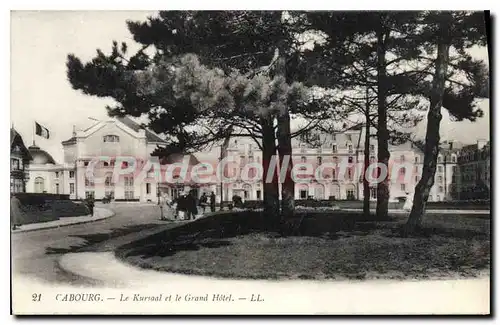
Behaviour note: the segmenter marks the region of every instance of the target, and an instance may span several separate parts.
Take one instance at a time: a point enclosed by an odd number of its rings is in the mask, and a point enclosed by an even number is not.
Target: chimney
[[[449,143],[449,149],[452,150],[453,148],[453,143],[451,140]]]

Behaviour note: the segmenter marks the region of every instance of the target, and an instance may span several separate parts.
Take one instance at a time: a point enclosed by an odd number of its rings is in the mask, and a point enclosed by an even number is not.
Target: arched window
[[[44,179],[41,177],[36,177],[35,180],[35,192],[38,193],[43,193],[45,191],[44,186]]]
[[[119,136],[115,135],[105,135],[103,138],[103,142],[119,142]]]

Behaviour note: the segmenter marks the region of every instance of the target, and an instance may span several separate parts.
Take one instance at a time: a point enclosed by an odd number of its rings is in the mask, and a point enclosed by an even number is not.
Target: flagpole
[[[33,146],[35,146],[35,142],[36,126],[36,121],[32,121],[35,123],[33,123],[32,136]]]

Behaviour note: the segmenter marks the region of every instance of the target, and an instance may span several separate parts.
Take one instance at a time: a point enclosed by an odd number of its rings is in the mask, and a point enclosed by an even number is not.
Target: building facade
[[[172,155],[168,157],[153,157],[152,153],[157,147],[167,144],[160,137],[128,118],[115,118],[98,122],[86,130],[75,132],[71,138],[63,142],[64,162],[57,164],[50,154],[34,145],[23,151],[21,146],[14,151],[29,155],[31,162],[26,170],[30,173],[24,189],[29,192],[69,194],[71,199],[81,199],[92,196],[96,199],[111,197],[117,200],[156,202],[159,198],[174,199],[183,192],[193,190],[199,194],[215,192],[218,200],[228,201],[236,194],[247,200],[263,200],[262,175],[251,165],[262,165],[262,153],[253,140],[246,138],[231,138],[225,158],[231,157],[230,162],[222,168],[219,164],[220,158],[220,148],[215,147],[207,151],[188,155]],[[363,200],[363,177],[365,128],[354,127],[341,133],[331,134],[321,134],[313,141],[303,138],[292,138],[292,163],[302,176],[310,176],[307,180],[297,179],[295,185],[295,199],[340,200]],[[479,195],[466,193],[476,193],[478,186],[489,186],[489,144],[463,147],[460,143],[442,143],[438,157],[434,184],[430,191],[428,201],[442,201],[472,198]],[[422,175],[423,152],[411,143],[389,146],[390,158],[388,172],[390,188],[390,201],[395,201],[412,194]],[[188,161],[187,178],[174,171],[172,180],[157,179],[154,168],[147,170],[142,169],[148,161],[158,161],[161,175],[170,168]],[[209,181],[200,182],[192,178],[192,170],[201,163],[214,167]],[[125,161],[117,161],[118,157],[131,157],[136,164],[129,174],[113,177],[114,171],[131,167]],[[94,176],[100,178],[102,182],[93,181],[87,177],[88,167],[96,157],[108,157],[107,161],[102,160],[94,167]],[[377,200],[376,167],[368,171],[373,175],[370,184],[370,200]],[[370,165],[377,162],[377,141],[373,137],[369,143]],[[231,181],[222,183],[216,174],[219,169]],[[143,171],[147,176],[142,179],[137,177]],[[19,165],[11,163],[11,170]],[[24,161],[21,166],[28,166]],[[13,150],[11,145],[11,160]]]
[[[457,184],[459,194],[457,198],[461,200],[480,199],[490,199],[491,193],[490,187],[491,181],[491,160],[490,143],[485,140],[479,140],[476,144],[464,146],[460,152],[458,159],[458,170],[459,172]]]
[[[33,159],[20,134],[13,128],[11,128],[10,133],[10,192],[13,193],[26,192],[27,190],[26,184],[29,179],[29,174],[28,170],[30,161]]]

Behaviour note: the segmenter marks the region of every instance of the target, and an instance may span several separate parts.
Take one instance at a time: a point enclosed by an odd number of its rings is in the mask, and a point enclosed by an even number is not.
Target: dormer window
[[[115,135],[105,135],[103,138],[103,142],[119,142],[119,136]]]

